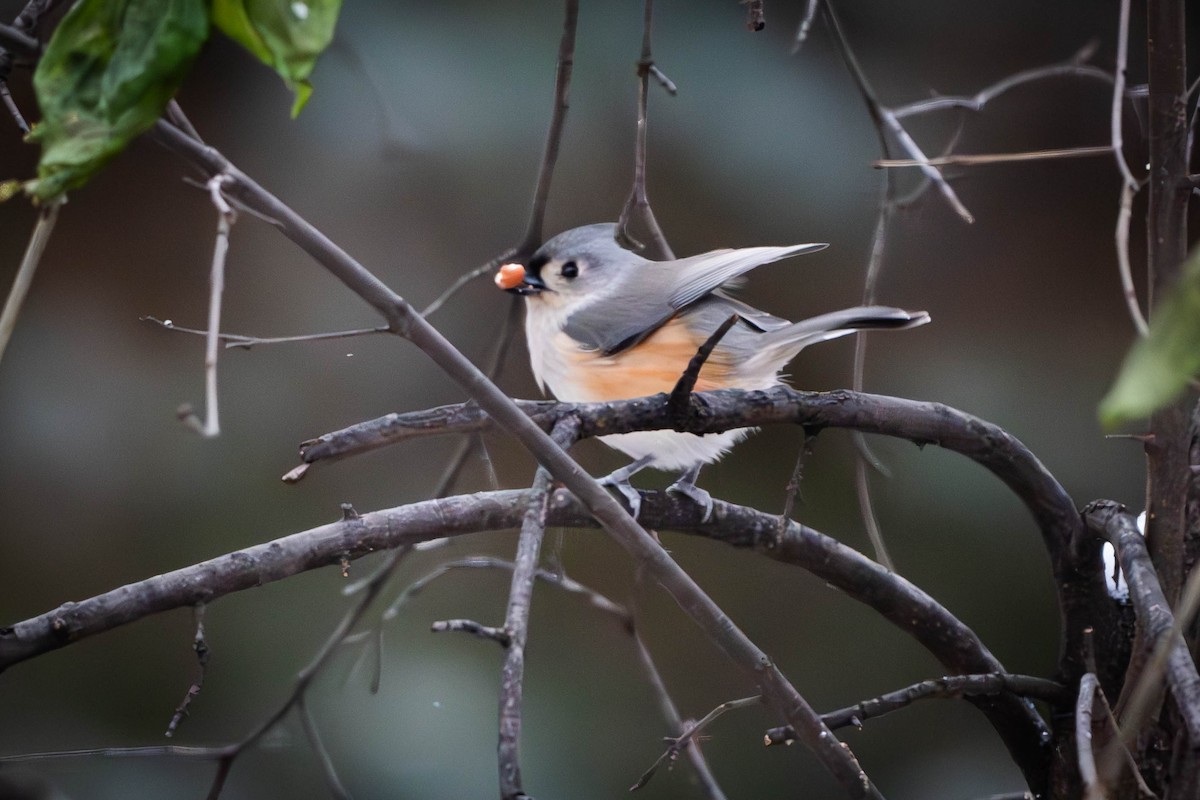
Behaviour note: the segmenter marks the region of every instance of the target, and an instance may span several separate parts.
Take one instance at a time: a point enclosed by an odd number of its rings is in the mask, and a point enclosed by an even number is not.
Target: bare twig
[[[61,203],[57,201],[52,201],[41,209],[36,223],[15,278],[0,315],[0,360],[2,358],[16,325],[18,316],[55,225]]]
[[[1124,156],[1123,148],[1122,119],[1126,73],[1130,11],[1130,0],[1121,0],[1119,16],[1117,51],[1113,77],[1113,89],[1110,120],[1111,136],[1111,150],[1126,187],[1136,187],[1139,183],[1134,177]]]
[[[850,726],[861,728],[866,720],[883,716],[925,699],[992,696],[1007,692],[1042,700],[1059,707],[1070,702],[1070,694],[1067,687],[1052,681],[1031,676],[1001,673],[948,676],[922,682],[822,715],[827,725],[834,729]],[[765,736],[766,746],[789,744],[795,739],[788,725],[768,730]]]
[[[376,327],[282,337],[258,337],[226,333],[218,333],[219,340],[225,343],[225,348],[251,349],[256,346],[329,340],[390,333],[388,327],[378,326]],[[209,331],[176,325],[172,320],[161,320],[152,316],[143,316],[138,320],[158,325],[164,329],[193,335],[208,336]]]
[[[220,174],[212,177],[207,183],[211,201],[217,210],[218,221],[210,274],[210,297],[205,357],[205,418],[202,423],[194,413],[181,409],[180,417],[183,422],[208,439],[220,434],[217,383],[217,366],[220,341],[220,323],[226,259],[231,228],[236,219],[236,213],[223,196],[222,187],[230,180],[228,176]]]
[[[785,488],[785,496],[783,509],[780,515],[779,521],[780,531],[784,530],[792,518],[795,502],[800,493],[800,489],[803,476],[804,464],[807,458],[811,453],[811,441],[805,430],[801,427],[801,439],[793,469]]]
[[[467,633],[483,639],[491,640],[506,648],[511,645],[511,636],[508,631],[503,628],[491,626],[486,626],[474,620],[466,619],[439,620],[431,624],[430,629],[434,633],[451,632]]]
[[[701,719],[691,724],[677,737],[665,737],[668,747],[651,766],[646,770],[635,784],[630,787],[631,792],[644,787],[664,763],[673,763],[684,748],[710,724],[725,713],[754,705],[762,704],[763,700],[761,694],[726,702],[713,709]]]
[[[6,79],[0,79],[0,100],[14,121],[22,135],[28,134],[31,129],[12,96]]]
[[[322,771],[327,787],[335,800],[350,800],[350,795],[340,780],[338,776],[332,760],[319,734],[318,729],[303,694],[296,701],[296,710],[310,748],[316,757]]]
[[[971,223],[975,220],[937,168],[925,163],[928,159],[914,140],[903,127],[894,112],[880,103],[863,70],[852,50],[829,0],[825,0],[821,4],[833,32],[843,58],[870,113],[882,137],[884,131],[890,133],[900,147],[916,161],[921,162],[920,168],[938,190],[957,215],[966,222]]]
[[[793,55],[798,52],[807,39],[817,12],[820,0],[807,0],[805,12],[796,34],[791,52]]]
[[[740,319],[739,314],[733,314],[713,331],[691,359],[670,393],[668,404],[670,412],[676,416],[686,416],[690,400],[701,371],[715,348],[729,331]]]
[[[1133,199],[1139,186],[1125,182],[1122,186],[1114,237],[1123,297],[1134,325],[1140,335],[1145,336],[1148,332],[1148,324],[1141,308],[1133,281],[1129,250],[1129,234]]]
[[[569,104],[569,93],[573,69],[578,13],[578,0],[565,0],[564,21],[557,58],[552,114],[538,176],[529,220],[522,242],[516,249],[518,257],[523,258],[532,253],[542,242],[544,218],[554,171],[558,156]]]
[[[421,312],[421,317],[429,317],[438,310],[463,287],[480,277],[491,274],[502,264],[512,260],[522,260],[528,258],[542,242],[545,213],[569,106],[569,92],[574,61],[574,54],[578,14],[578,0],[566,0],[563,31],[558,52],[552,114],[535,188],[529,219],[520,243],[460,277]]]
[[[675,86],[654,64],[651,42],[653,14],[653,0],[644,0],[643,34],[641,55],[637,63],[638,87],[638,117],[635,141],[634,178],[632,189],[618,218],[616,229],[616,239],[624,246],[640,250],[648,247],[647,254],[649,258],[672,259],[674,255],[665,237],[650,205],[646,189],[646,165],[648,142],[648,84],[651,73],[671,94],[675,94]],[[636,218],[649,234],[650,240],[647,244],[642,244],[630,234],[629,225]]]
[[[1129,252],[1129,235],[1132,201],[1141,184],[1133,175],[1123,152],[1122,114],[1124,102],[1130,9],[1130,0],[1121,0],[1118,30],[1118,46],[1113,83],[1113,95],[1110,122],[1112,151],[1122,178],[1122,186],[1115,232],[1114,236],[1123,295],[1133,323],[1140,335],[1145,336],[1148,332],[1148,325],[1139,303],[1133,283]]]
[[[892,108],[894,115],[899,119],[940,110],[957,109],[979,112],[990,102],[1012,90],[1030,83],[1060,77],[1073,77],[1112,83],[1114,75],[1099,68],[1082,63],[1091,56],[1094,49],[1090,44],[1066,62],[1028,69],[1010,75],[970,96],[955,96],[941,95]]]
[[[411,547],[403,546],[392,551],[372,582],[360,595],[356,604],[343,618],[307,666],[301,670],[289,695],[279,707],[239,742],[225,748],[218,758],[218,768],[208,795],[209,800],[215,800],[219,797],[235,760],[247,749],[255,744],[282,719],[290,710],[303,702],[304,695],[312,681],[318,674],[374,600],[396,567],[410,551]],[[361,523],[360,519],[342,521],[344,525],[355,526]],[[324,754],[323,746],[317,753],[320,759]],[[331,786],[338,785],[335,774]],[[310,720],[303,723],[307,726],[311,724]],[[315,738],[317,746],[321,740]]]
[[[1107,155],[1113,151],[1110,145],[1103,145],[1009,153],[989,154],[959,154],[923,159],[882,159],[874,161],[872,165],[878,168],[928,167],[953,165],[970,166],[1043,160],[1089,157]]]
[[[193,649],[196,655],[198,666],[197,678],[189,688],[184,698],[175,711],[165,732],[166,737],[172,737],[188,714],[192,703],[199,694],[202,689],[206,675],[210,652],[205,635],[204,622],[204,616],[206,607],[204,603],[198,603],[194,608],[194,614],[196,629],[193,641]]]

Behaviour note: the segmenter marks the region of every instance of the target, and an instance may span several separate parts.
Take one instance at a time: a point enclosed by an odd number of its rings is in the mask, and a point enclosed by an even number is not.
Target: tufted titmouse
[[[587,402],[633,398],[671,391],[700,347],[733,313],[741,318],[721,339],[699,372],[696,391],[726,388],[767,389],[780,383],[779,371],[804,347],[861,330],[911,328],[930,322],[929,314],[881,306],[852,307],[792,324],[731,297],[723,291],[731,281],[761,265],[825,248],[825,244],[724,249],[672,261],[650,261],[618,245],[614,224],[595,224],[569,230],[550,239],[523,265],[503,265],[495,278],[499,287],[526,298],[526,335],[533,375],[542,389],[549,389],[558,400]],[[649,431],[601,436],[603,442],[633,457],[636,461],[601,480],[625,495],[636,518],[640,497],[627,480],[642,467],[687,470],[668,490],[688,495],[711,513],[712,499],[694,484],[701,465],[715,461],[754,429],[744,428],[703,435],[671,431]]]

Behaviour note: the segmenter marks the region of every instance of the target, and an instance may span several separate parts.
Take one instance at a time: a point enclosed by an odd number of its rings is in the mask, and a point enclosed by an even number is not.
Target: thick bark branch
[[[1099,501],[1089,504],[1083,514],[1089,528],[1109,542],[1115,549],[1130,589],[1130,600],[1136,611],[1140,625],[1145,631],[1149,642],[1156,644],[1165,637],[1173,636],[1167,661],[1166,676],[1192,743],[1200,743],[1200,675],[1184,640],[1174,629],[1174,618],[1149,554],[1146,541],[1138,529],[1135,518],[1120,505],[1109,501]]]
[[[584,404],[519,401],[520,407],[545,431],[565,415],[579,418],[581,438],[628,431],[672,428],[699,434],[741,427],[783,423],[798,424],[811,434],[824,428],[843,428],[907,439],[921,446],[932,444],[964,455],[992,472],[1020,498],[1038,523],[1051,563],[1064,622],[1065,642],[1059,680],[1075,679],[1084,671],[1080,660],[1082,631],[1090,625],[1101,631],[1115,629],[1115,622],[1099,615],[1114,613],[1103,583],[1096,547],[1091,547],[1074,502],[1053,476],[1021,442],[997,426],[942,404],[845,391],[809,394],[782,386],[766,391],[724,390],[693,395],[686,414],[679,414],[665,394],[631,400]],[[493,426],[482,411],[467,404],[402,414],[393,414],[318,437],[301,445],[301,458],[307,463],[343,457],[420,436],[490,430]]]
[[[134,583],[78,603],[70,603],[31,619],[0,629],[0,669],[159,612],[191,606],[320,567],[340,564],[379,551],[436,538],[518,527],[528,505],[528,491],[501,491],[459,496],[366,513]],[[964,674],[1001,672],[1005,669],[966,625],[917,587],[849,547],[810,528],[792,522],[781,528],[779,517],[716,500],[711,520],[701,522],[702,510],[693,503],[664,493],[649,493],[643,499],[642,520],[652,528],[677,530],[756,550],[776,560],[800,566],[881,613],[931,652],[949,672]],[[1046,766],[1045,726],[1026,702],[1009,693],[971,699],[989,718],[1032,784]],[[586,509],[566,490],[556,490],[551,497],[546,524],[565,527],[595,527]]]

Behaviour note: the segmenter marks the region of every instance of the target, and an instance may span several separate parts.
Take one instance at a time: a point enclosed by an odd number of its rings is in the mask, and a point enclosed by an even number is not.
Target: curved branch
[[[1058,482],[1020,441],[995,425],[946,405],[844,390],[813,394],[781,386],[763,391],[725,390],[695,394],[682,415],[666,394],[628,400],[599,403],[562,403],[551,401],[517,401],[518,406],[542,429],[549,430],[558,420],[571,415],[580,419],[580,438],[642,430],[673,429],[696,433],[712,433],[742,427],[784,423],[801,425],[811,434],[823,428],[843,428],[907,439],[921,446],[931,444],[963,454],[991,471],[1019,496],[1038,522],[1047,551],[1056,565],[1068,559],[1070,546],[1083,534],[1083,525],[1073,501]],[[495,427],[486,414],[470,403],[413,412],[391,414],[301,443],[301,459],[306,463],[337,459],[423,436],[488,431]]]
[[[724,390],[694,394],[684,415],[673,409],[667,394],[607,403],[572,404],[549,401],[517,401],[517,405],[544,431],[565,415],[580,418],[580,438],[641,430],[674,429],[697,433],[718,432],[735,428],[785,423],[802,425],[809,434],[825,428],[842,428],[906,439],[922,446],[930,444],[962,454],[992,472],[1019,497],[1036,521],[1050,560],[1063,621],[1064,641],[1058,679],[1071,684],[1083,673],[1081,633],[1087,628],[1114,630],[1114,609],[1105,591],[1098,547],[1087,534],[1077,508],[1064,488],[1023,443],[996,425],[946,405],[842,390],[823,393],[802,392],[783,386],[763,391]],[[318,461],[340,458],[422,436],[491,430],[494,426],[485,413],[470,405],[456,405],[402,414],[391,414],[304,442],[300,447],[304,467]]]
[[[1147,548],[1146,539],[1138,529],[1135,517],[1118,504],[1111,501],[1096,501],[1085,507],[1083,516],[1091,530],[1109,542],[1115,550],[1130,590],[1130,600],[1136,612],[1139,624],[1157,650],[1163,648],[1166,676],[1191,742],[1200,742],[1200,673],[1180,632],[1184,624],[1177,624],[1161,585]],[[1153,693],[1161,673],[1150,667],[1139,683],[1139,687]],[[1135,735],[1145,720],[1124,720],[1126,735]],[[1130,706],[1142,705],[1131,700]]]
[[[430,539],[518,527],[528,506],[528,492],[511,490],[458,496],[368,513],[305,531],[137,582],[0,629],[0,670],[79,640],[169,609],[191,606],[320,567],[335,565],[381,550],[416,544]],[[712,517],[702,523],[700,507],[665,493],[648,493],[643,500],[641,518],[651,528],[676,530],[755,550],[779,561],[800,566],[873,608],[917,640],[950,672],[962,674],[1004,672],[1004,668],[966,625],[919,588],[856,551],[808,527],[791,522],[781,528],[779,517],[716,500]],[[1045,765],[1044,725],[1034,711],[1018,697],[1008,694],[970,698],[987,716],[1033,784]],[[547,514],[547,525],[584,528],[597,525],[582,504],[566,490],[553,492]]]

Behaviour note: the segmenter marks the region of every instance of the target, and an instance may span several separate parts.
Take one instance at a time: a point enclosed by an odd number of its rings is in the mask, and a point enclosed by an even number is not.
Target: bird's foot
[[[709,492],[697,486],[695,482],[700,472],[701,464],[697,464],[685,472],[665,490],[668,492],[681,494],[691,499],[705,511],[701,522],[708,522],[713,512],[713,501]]]
[[[613,488],[625,499],[630,511],[631,516],[636,520],[639,516],[641,503],[641,494],[630,484],[630,478],[645,467],[653,460],[653,456],[647,455],[624,467],[618,469],[603,478],[598,479],[601,485]]]

